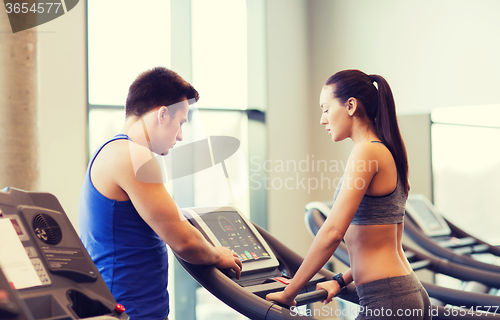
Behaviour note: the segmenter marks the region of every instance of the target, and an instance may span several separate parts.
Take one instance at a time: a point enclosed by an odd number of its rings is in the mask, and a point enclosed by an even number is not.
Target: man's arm
[[[239,277],[241,269],[241,260],[227,248],[216,248],[209,243],[199,231],[183,218],[176,204],[162,183],[139,181],[145,179],[137,179],[132,163],[133,159],[148,158],[152,158],[149,149],[137,145],[132,142],[128,142],[129,146],[133,144],[133,158],[129,148],[120,148],[116,160],[117,165],[114,169],[113,178],[118,186],[127,194],[137,211],[144,220],[156,233],[182,259],[194,264],[214,264],[220,268],[233,268]],[[151,161],[145,170],[149,171],[144,176],[161,177],[161,170],[159,164],[155,161]]]

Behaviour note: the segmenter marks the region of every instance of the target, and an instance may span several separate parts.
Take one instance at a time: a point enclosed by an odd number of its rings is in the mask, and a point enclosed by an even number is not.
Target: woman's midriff
[[[410,274],[412,270],[402,250],[401,244],[402,230],[402,224],[391,224],[387,225],[351,225],[348,229],[344,237],[349,253],[352,275],[356,286],[379,279]]]

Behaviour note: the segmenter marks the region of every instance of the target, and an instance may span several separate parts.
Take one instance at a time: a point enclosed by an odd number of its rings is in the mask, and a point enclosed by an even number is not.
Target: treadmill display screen
[[[435,215],[427,206],[423,201],[408,199],[409,203],[414,207],[416,212],[421,218],[424,222],[429,230],[433,231],[437,230],[442,229],[442,225]]]
[[[259,260],[260,259],[270,259],[270,255],[255,236],[252,231],[245,222],[242,220],[237,212],[223,211],[200,215],[201,219],[205,222],[212,232],[222,245],[236,252],[242,262]]]

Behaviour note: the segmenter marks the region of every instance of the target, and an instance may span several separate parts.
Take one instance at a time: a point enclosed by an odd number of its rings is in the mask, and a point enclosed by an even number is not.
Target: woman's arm
[[[342,289],[339,284],[336,280],[330,280],[332,281],[321,282],[323,283],[318,283],[316,287],[316,290],[325,289],[328,293],[328,295],[326,299],[322,301],[325,305],[326,304],[330,303],[335,296],[340,293]],[[342,277],[344,281],[346,286],[350,284],[353,281],[351,269],[350,269],[345,273],[344,273]]]
[[[294,298],[298,293],[316,273],[320,270],[333,254],[342,240],[372,179],[376,173],[377,166],[371,165],[376,157],[376,152],[370,142],[362,142],[355,145],[349,158],[341,189],[337,198],[333,206],[330,214],[314,239],[310,249],[300,267],[290,283],[283,292],[273,293],[266,296],[266,300],[274,300],[284,304],[291,305],[295,304]]]

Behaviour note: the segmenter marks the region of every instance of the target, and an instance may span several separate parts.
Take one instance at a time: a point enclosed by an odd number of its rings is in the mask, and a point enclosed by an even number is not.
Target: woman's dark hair
[[[400,132],[397,120],[394,99],[389,85],[383,77],[378,75],[368,75],[358,70],[345,70],[337,73],[329,78],[325,85],[333,85],[334,95],[341,103],[345,103],[351,97],[356,98],[361,107],[359,116],[366,116],[374,126],[377,135],[390,151],[394,159],[399,176],[402,181],[406,195],[409,191],[408,172],[408,161],[406,149]],[[376,82],[376,88],[373,82]]]
[[[194,99],[198,102],[199,95],[192,85],[187,82],[175,72],[169,69],[162,67],[156,67],[140,74],[130,86],[126,102],[126,116],[134,115],[139,117],[151,110],[160,106],[168,106],[179,102],[185,99]]]

